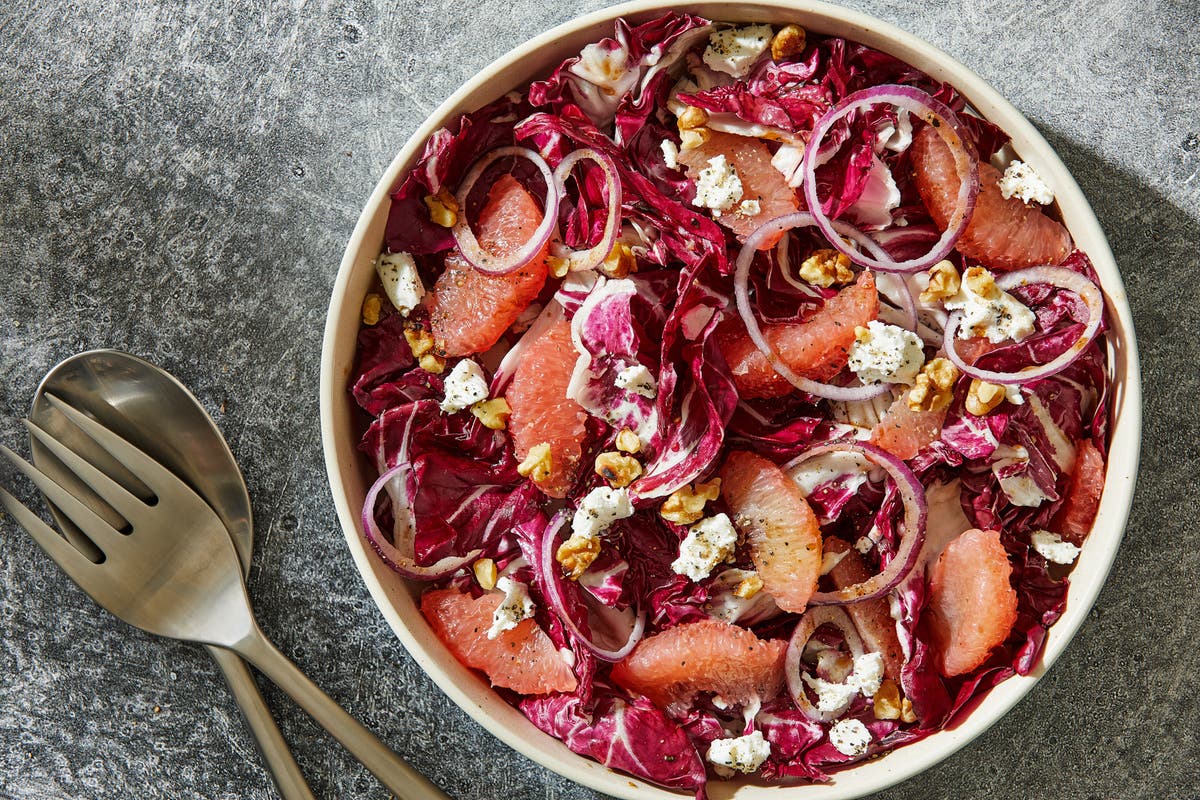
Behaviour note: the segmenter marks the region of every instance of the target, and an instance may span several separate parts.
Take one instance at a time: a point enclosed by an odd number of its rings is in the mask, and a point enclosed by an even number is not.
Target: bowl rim
[[[352,297],[351,280],[379,251],[388,193],[422,149],[429,135],[496,79],[537,54],[563,48],[560,40],[623,17],[649,18],[670,11],[689,12],[712,19],[748,21],[791,14],[827,23],[842,35],[892,53],[901,50],[922,56],[925,72],[956,87],[980,113],[998,122],[1013,138],[1015,149],[1053,184],[1073,237],[1088,242],[1085,249],[1100,276],[1111,321],[1109,365],[1113,377],[1109,458],[1098,521],[1075,573],[1086,563],[1088,581],[1072,581],[1067,608],[1048,633],[1042,658],[1032,673],[1003,681],[957,726],[901,748],[910,757],[873,760],[836,774],[834,783],[794,787],[735,782],[710,784],[711,797],[780,798],[790,788],[808,800],[848,800],[895,785],[946,759],[992,726],[1026,695],[1059,657],[1087,618],[1115,560],[1132,503],[1139,461],[1142,416],[1140,368],[1132,316],[1123,282],[1099,222],[1071,173],[1037,129],[989,84],[962,63],[922,39],[876,17],[816,0],[772,0],[686,3],[667,0],[636,0],[572,18],[514,47],[490,63],[444,100],[409,137],[374,187],[348,242],[334,283],[322,345],[320,376],[320,422],[325,462],[336,511],[353,560],[376,605],[401,643],[439,687],[466,713],[505,744],[548,769],[592,789],[623,798],[678,798],[682,796],[569,753],[558,741],[525,723],[533,737],[514,730],[502,712],[480,694],[481,680],[463,681],[471,673],[458,664],[439,664],[447,653],[416,614],[421,629],[412,628],[394,606],[403,596],[378,571],[379,565],[362,536],[359,510],[350,505],[344,472],[355,469],[356,450],[339,439],[340,408],[346,406],[351,362],[339,361],[338,354],[346,330],[357,329],[362,296]],[[506,81],[492,98],[514,86]]]

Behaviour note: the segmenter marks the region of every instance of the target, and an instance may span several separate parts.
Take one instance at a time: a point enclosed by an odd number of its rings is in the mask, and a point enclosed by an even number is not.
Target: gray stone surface
[[[249,482],[259,532],[250,584],[265,629],[319,684],[457,798],[595,798],[507,750],[446,700],[387,630],[352,565],[333,512],[320,453],[317,399],[319,346],[326,303],[344,243],[377,176],[419,121],[460,82],[529,35],[602,4],[429,0],[401,2],[91,2],[4,0],[0,10],[0,442],[23,441],[18,422],[43,371],[80,349],[110,345],[152,358],[189,383],[224,430]],[[916,0],[854,0],[848,4],[887,19],[951,52],[990,81],[1042,129],[1073,170],[1108,233],[1126,279],[1139,331],[1147,396],[1141,480],[1126,540],[1095,612],[1056,668],[1010,715],[963,752],[883,797],[1200,798],[1197,692],[1200,603],[1195,525],[1200,261],[1200,41],[1196,0],[971,1],[942,8]],[[96,608],[7,519],[0,521],[0,798],[196,798],[264,800],[274,792],[213,665],[198,648],[150,639]],[[383,798],[388,794],[276,691],[266,692],[319,796]]]

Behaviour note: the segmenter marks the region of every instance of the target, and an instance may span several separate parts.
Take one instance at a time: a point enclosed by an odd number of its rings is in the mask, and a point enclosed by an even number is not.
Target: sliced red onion
[[[554,171],[553,178],[560,197],[565,191],[565,182],[571,171],[578,162],[585,159],[593,160],[604,172],[607,195],[607,217],[604,229],[597,244],[586,250],[574,251],[558,243],[551,244],[551,251],[554,256],[565,259],[567,263],[567,271],[580,271],[593,269],[600,265],[612,251],[621,230],[622,215],[621,210],[623,202],[621,184],[615,163],[608,155],[591,149],[579,149],[570,153],[562,160]]]
[[[795,387],[812,395],[838,401],[866,400],[881,395],[890,388],[890,384],[880,384],[846,387],[815,381],[799,376],[786,365],[766,340],[750,306],[748,291],[749,270],[760,244],[766,239],[797,227],[815,225],[813,216],[806,212],[796,212],[776,218],[765,223],[748,236],[737,258],[734,278],[735,300],[738,312],[752,341],[775,371]],[[857,232],[866,238],[863,245],[882,254],[882,250],[867,235]]]
[[[909,273],[924,270],[949,254],[969,222],[978,191],[977,163],[958,132],[961,128],[957,115],[948,107],[922,90],[907,86],[881,85],[852,93],[827,112],[815,125],[805,151],[802,169],[802,187],[808,211],[813,215],[816,225],[834,247],[860,265],[880,271]],[[960,183],[955,210],[946,229],[925,256],[898,261],[887,254],[872,257],[851,247],[843,240],[834,222],[824,213],[817,192],[816,169],[833,154],[828,152],[823,159],[820,149],[825,137],[837,122],[852,113],[882,103],[886,103],[914,114],[930,124],[950,149],[955,161]]]
[[[1103,317],[1103,299],[1099,287],[1085,276],[1065,268],[1049,266],[1037,266],[1000,275],[995,280],[996,286],[1004,291],[1032,284],[1048,284],[1075,293],[1085,302],[1089,313],[1088,321],[1078,340],[1058,356],[1044,365],[1028,366],[1013,372],[999,372],[976,367],[966,362],[957,351],[957,334],[963,313],[957,310],[950,315],[944,335],[944,348],[947,356],[962,372],[970,377],[1001,385],[1020,384],[1049,377],[1060,372],[1076,360],[1098,333]]]
[[[559,512],[547,526],[540,543],[541,551],[535,568],[544,591],[546,602],[575,639],[598,658],[608,662],[617,662],[629,655],[644,635],[646,621],[646,614],[644,608],[633,615],[632,624],[627,639],[619,648],[609,648],[599,645],[580,630],[567,611],[563,580],[555,558],[555,539],[568,518],[566,512]],[[617,620],[609,619],[608,623],[613,624]],[[630,622],[626,616],[625,623]]]
[[[805,648],[818,629],[825,625],[831,625],[840,631],[852,656],[857,657],[865,654],[865,647],[850,617],[843,608],[836,606],[821,606],[808,609],[801,618],[789,642],[785,657],[785,673],[790,693],[799,710],[812,720],[820,722],[829,722],[841,716],[853,701],[852,697],[840,707],[826,711],[819,711],[808,698],[802,675],[802,659]]]
[[[873,599],[885,595],[905,579],[918,560],[925,536],[927,519],[927,504],[923,485],[903,461],[890,453],[867,443],[853,440],[841,440],[810,449],[784,466],[783,471],[789,473],[798,465],[809,459],[833,452],[849,451],[858,453],[885,470],[896,483],[904,508],[904,518],[901,536],[896,552],[887,565],[877,574],[860,583],[830,592],[817,592],[809,600],[809,606],[840,605]]]
[[[447,576],[475,560],[483,552],[477,549],[464,556],[447,556],[428,566],[416,564],[413,553],[414,526],[411,519],[411,512],[408,508],[404,481],[411,470],[411,464],[407,461],[402,461],[395,466],[383,472],[370,489],[365,500],[362,515],[364,534],[369,544],[388,567],[405,577],[416,580],[431,581]],[[393,509],[399,522],[401,513],[407,516],[403,524],[397,524],[396,540],[394,544],[388,541],[379,528],[375,518],[375,504],[379,494],[388,483],[396,477],[400,477],[398,502],[403,502],[404,508]]]
[[[460,210],[452,232],[463,257],[473,268],[484,273],[498,275],[511,273],[530,263],[544,248],[557,224],[559,194],[551,168],[537,152],[523,147],[507,146],[492,150],[479,159],[470,169],[457,190],[455,197]],[[542,220],[529,239],[511,254],[501,257],[482,248],[470,226],[467,215],[467,201],[476,183],[488,167],[497,160],[506,157],[518,157],[527,159],[537,167],[547,185]]]

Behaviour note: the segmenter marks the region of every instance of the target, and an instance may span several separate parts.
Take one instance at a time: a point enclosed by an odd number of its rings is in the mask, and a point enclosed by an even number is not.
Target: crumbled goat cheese
[[[376,263],[376,270],[387,297],[394,307],[405,317],[420,303],[425,293],[424,288],[412,256],[405,252],[381,254]]]
[[[1069,542],[1063,541],[1058,534],[1044,530],[1036,530],[1031,535],[1031,543],[1035,550],[1048,561],[1056,564],[1065,565],[1073,563],[1081,551],[1079,547]]]
[[[839,721],[832,726],[829,732],[829,740],[838,751],[845,755],[852,756],[858,756],[864,754],[868,748],[872,739],[870,732],[862,722],[856,719],[847,719]]]
[[[824,713],[833,713],[842,711],[858,693],[858,689],[846,683],[839,683],[827,681],[817,676],[813,676],[806,673],[802,675],[804,681],[814,692],[817,696],[817,711]]]
[[[619,388],[629,391],[650,399],[657,398],[657,386],[655,378],[643,364],[635,364],[621,370],[615,378],[615,385]]]
[[[1036,202],[1042,205],[1046,205],[1054,202],[1054,193],[1045,181],[1030,165],[1015,159],[1006,169],[998,184],[1004,198],[1009,199],[1015,196],[1024,202]]]
[[[504,593],[504,598],[493,614],[493,622],[487,633],[488,639],[495,639],[503,633],[516,627],[523,620],[534,615],[534,604],[529,595],[526,585],[505,575],[497,581],[496,588]]]
[[[869,652],[855,657],[853,671],[847,679],[847,683],[857,688],[864,697],[872,697],[878,692],[883,680],[884,668],[882,654],[878,652]]]
[[[872,320],[866,330],[859,333],[849,351],[849,366],[864,384],[879,383],[895,383],[910,384],[914,382],[924,362],[923,344],[916,334],[902,328]]]
[[[819,677],[806,674],[802,676],[803,680],[816,694],[818,699],[817,708],[819,712],[839,712],[849,705],[856,695],[861,694],[865,697],[872,697],[878,692],[883,679],[884,669],[882,655],[877,652],[868,652],[854,658],[852,671],[842,683],[829,682]]]
[[[771,750],[770,743],[765,740],[761,732],[756,730],[749,734],[739,737],[714,740],[710,745],[707,755],[709,762],[719,767],[742,773],[754,773],[770,755]]]
[[[727,161],[725,155],[718,155],[708,160],[708,166],[701,170],[696,181],[696,194],[693,205],[710,209],[717,216],[733,207],[741,198],[744,190],[743,185],[736,171]]]
[[[770,45],[774,33],[770,25],[759,24],[736,28],[714,31],[709,38],[709,43],[703,55],[703,61],[711,69],[728,74],[736,78],[744,77],[749,72],[751,67]]]
[[[962,310],[962,317],[957,336],[961,339],[969,339],[975,336],[985,336],[992,344],[1009,340],[1019,341],[1034,332],[1036,319],[1033,312],[1013,296],[994,287],[993,296],[987,297],[973,291],[964,279],[958,293],[944,301],[945,308],[951,311]]]
[[[761,211],[761,204],[759,200],[755,199],[743,200],[737,207],[735,214],[749,217],[758,215]]]
[[[471,359],[462,359],[451,371],[444,381],[445,397],[440,406],[442,411],[448,414],[457,413],[477,402],[487,399],[489,391],[487,382],[480,366]]]
[[[590,492],[582,500],[572,519],[572,535],[584,538],[594,538],[615,521],[632,516],[634,512],[627,489],[622,488],[597,487]]]
[[[661,149],[663,153],[665,165],[671,169],[678,169],[678,157],[679,153],[678,146],[670,139],[661,141]]]
[[[681,543],[679,556],[671,565],[675,573],[685,575],[694,581],[700,581],[707,577],[716,565],[725,561],[733,555],[737,540],[737,533],[727,515],[722,513],[702,520],[689,528],[689,533]]]

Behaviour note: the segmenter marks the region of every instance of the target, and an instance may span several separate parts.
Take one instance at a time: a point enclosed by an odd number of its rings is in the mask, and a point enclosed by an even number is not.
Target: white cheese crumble
[[[737,541],[737,534],[727,514],[721,513],[702,520],[689,528],[689,533],[681,543],[679,556],[671,565],[675,573],[685,575],[694,581],[699,581],[709,576],[714,567],[732,557]]]
[[[496,584],[497,589],[504,592],[504,599],[493,613],[493,622],[487,633],[488,639],[495,639],[503,633],[516,627],[523,620],[534,615],[534,604],[528,593],[526,585],[509,577],[500,577]]]
[[[865,331],[860,331],[849,351],[849,366],[864,384],[881,383],[893,383],[910,384],[914,382],[924,362],[923,344],[916,334],[903,328],[872,320]]]
[[[1006,169],[998,184],[1004,198],[1009,199],[1015,196],[1024,202],[1036,202],[1042,205],[1046,205],[1054,202],[1054,193],[1041,176],[1029,165],[1019,160],[1014,160]]]
[[[1073,563],[1081,551],[1079,547],[1069,542],[1063,541],[1058,534],[1044,530],[1036,530],[1031,535],[1031,543],[1034,549],[1048,561],[1056,564],[1065,565]]]
[[[847,719],[839,721],[832,726],[829,732],[829,740],[838,751],[845,755],[852,756],[858,756],[865,753],[872,740],[870,732],[862,722],[856,719]]]
[[[632,516],[634,512],[628,491],[622,488],[597,487],[584,497],[574,515],[572,521],[572,534],[582,538],[594,538],[615,521]]]
[[[619,388],[629,391],[650,399],[655,399],[657,395],[657,388],[656,379],[643,364],[635,364],[621,370],[615,378],[615,385]]]
[[[708,160],[708,166],[700,171],[696,183],[696,195],[692,205],[712,210],[715,216],[719,216],[720,212],[729,210],[740,200],[744,192],[743,185],[735,169],[727,161],[725,155],[718,155]]]
[[[993,287],[993,296],[988,297],[975,293],[964,279],[958,293],[944,301],[945,308],[951,311],[958,310],[963,311],[957,338],[968,339],[976,335],[985,336],[991,343],[999,343],[1008,340],[1020,341],[1035,330],[1035,315],[1031,310],[1010,294]]]
[[[391,303],[403,316],[407,316],[421,301],[425,293],[424,288],[412,256],[405,252],[381,254],[376,263],[376,270],[386,295]]]
[[[758,215],[761,211],[761,204],[759,200],[755,199],[743,200],[737,207],[735,214],[749,217]]]
[[[664,162],[669,169],[679,169],[678,158],[679,153],[678,146],[671,140],[667,139],[662,141],[661,146],[664,158]]]
[[[771,754],[770,743],[765,740],[761,732],[756,730],[749,734],[739,737],[713,740],[706,755],[710,763],[736,772],[745,773],[754,773]]]
[[[487,399],[489,393],[488,384],[480,366],[472,359],[464,359],[453,367],[444,382],[445,397],[439,407],[446,414],[457,413],[477,402]]]
[[[852,671],[842,683],[827,681],[817,676],[805,674],[801,677],[818,697],[817,710],[823,713],[838,713],[848,706],[856,695],[861,694],[865,697],[872,697],[879,691],[884,675],[884,666],[882,656],[879,652],[868,652],[854,658]]]
[[[838,713],[845,709],[858,693],[858,689],[846,683],[839,683],[827,681],[817,676],[813,676],[806,673],[802,675],[804,681],[814,692],[817,696],[817,710],[822,713]]]
[[[745,77],[753,65],[769,46],[774,34],[770,25],[759,24],[738,28],[726,29],[713,32],[709,38],[709,43],[703,55],[703,61],[711,69],[728,74],[736,78]]]
[[[847,679],[847,683],[857,688],[864,697],[873,697],[879,690],[884,676],[884,667],[882,654],[877,652],[869,652],[855,657],[853,671]]]

